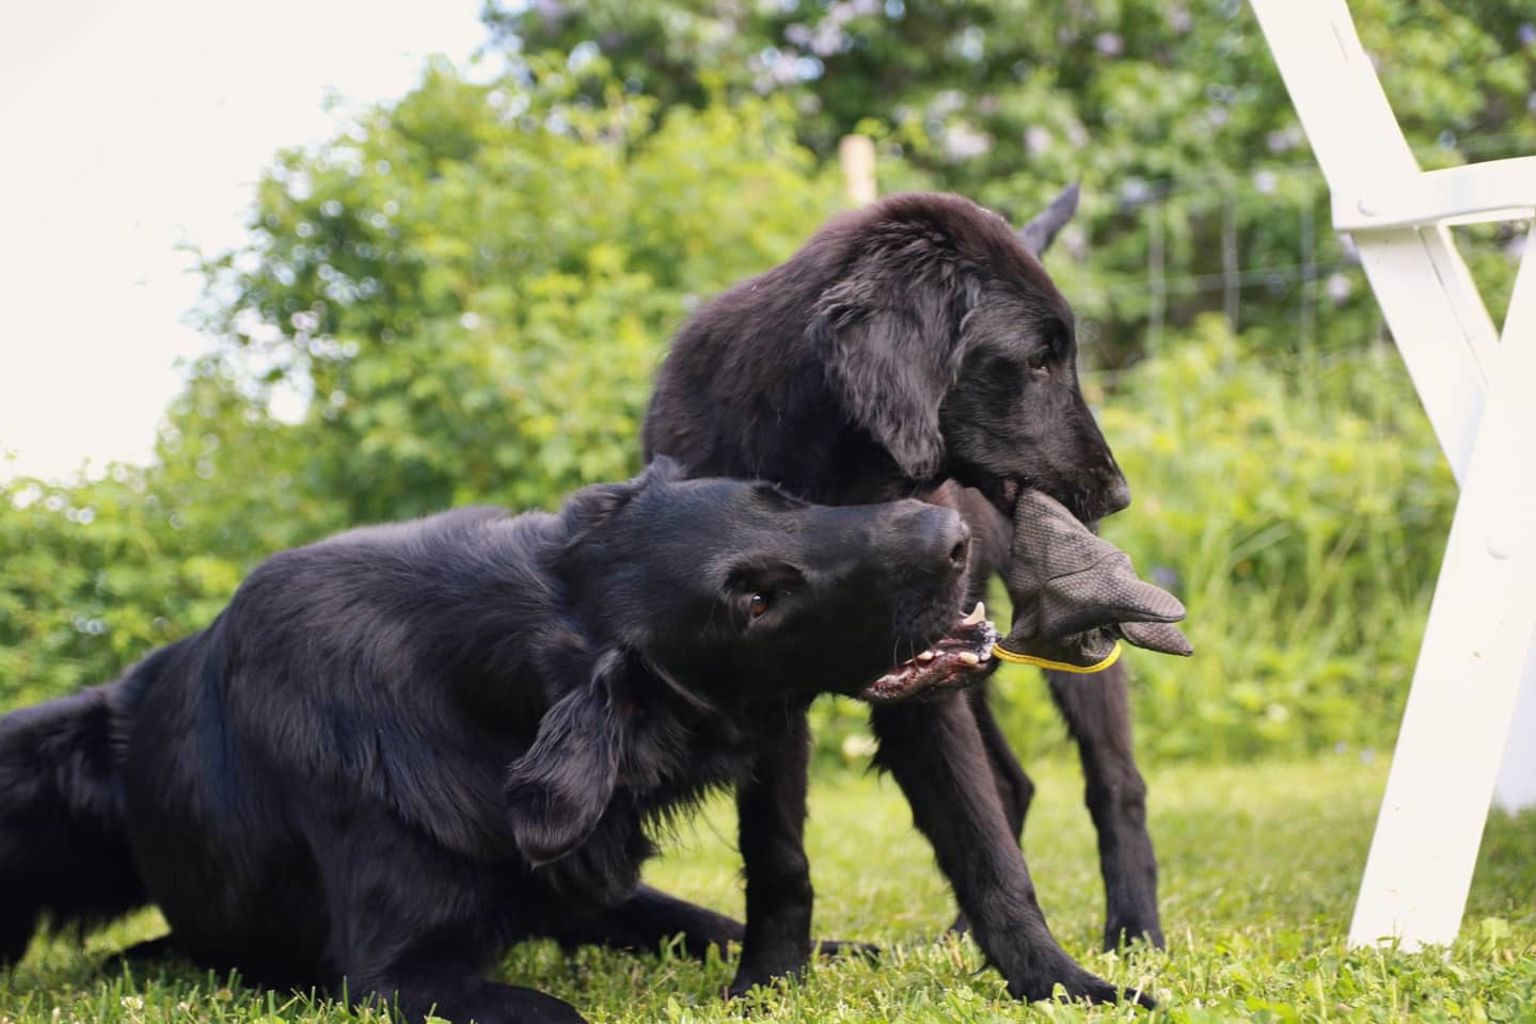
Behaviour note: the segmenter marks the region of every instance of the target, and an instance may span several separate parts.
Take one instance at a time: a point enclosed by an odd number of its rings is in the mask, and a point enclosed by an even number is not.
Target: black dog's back
[[[0,717],[0,966],[21,958],[39,924],[85,930],[155,901],[177,925],[176,948],[209,965],[239,964],[251,981],[314,984],[330,943],[320,873],[295,796],[348,792],[351,807],[328,807],[322,817],[366,816],[374,806],[386,806],[452,849],[474,856],[510,835],[485,836],[483,804],[500,801],[501,775],[466,768],[460,747],[469,733],[432,702],[433,686],[420,686],[412,696],[416,713],[404,720],[380,708],[394,699],[378,685],[392,678],[419,678],[427,665],[446,687],[472,685],[483,666],[462,664],[466,639],[491,627],[463,609],[487,605],[483,592],[455,603],[453,577],[484,578],[488,572],[461,563],[498,547],[479,538],[494,535],[518,553],[550,527],[552,516],[511,517],[504,509],[462,509],[418,522],[361,529],[274,557],[251,575],[225,611],[207,628],[151,654],[114,682]],[[507,572],[490,572],[513,592],[490,596],[499,617],[548,600],[549,585],[516,556]],[[547,704],[538,694],[525,694],[532,706]],[[319,676],[328,688],[300,685]],[[501,751],[502,765],[519,751]]]

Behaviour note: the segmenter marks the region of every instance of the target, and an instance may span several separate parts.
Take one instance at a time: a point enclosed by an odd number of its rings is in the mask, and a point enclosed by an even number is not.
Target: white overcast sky
[[[240,241],[254,181],[278,147],[323,140],[336,126],[324,103],[333,92],[354,103],[393,98],[410,89],[428,55],[440,53],[462,62],[484,41],[479,0],[137,0],[0,2],[0,450],[16,457],[0,474],[69,475],[88,460],[98,471],[108,459],[147,459],[161,412],[179,386],[177,360],[200,352],[208,342],[181,322],[199,293],[181,242],[215,251]]]

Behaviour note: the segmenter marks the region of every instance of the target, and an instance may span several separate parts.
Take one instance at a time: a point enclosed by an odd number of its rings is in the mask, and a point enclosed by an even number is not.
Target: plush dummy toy
[[[1003,660],[1080,673],[1100,672],[1119,659],[1122,641],[1160,653],[1189,656],[1194,650],[1174,623],[1185,618],[1185,608],[1172,594],[1138,578],[1128,555],[1094,534],[1057,501],[1032,489],[1021,494],[1015,514],[1011,558],[1005,578],[1015,610],[1010,634],[996,645],[993,652]]]

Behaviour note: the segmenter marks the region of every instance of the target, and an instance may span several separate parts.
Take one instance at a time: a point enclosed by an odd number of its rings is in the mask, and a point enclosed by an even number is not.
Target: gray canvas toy
[[[1128,555],[1090,531],[1061,504],[1038,490],[1021,493],[1015,513],[1013,542],[1006,583],[1015,608],[1011,632],[993,650],[1003,660],[1080,673],[1100,672],[1119,659],[1122,639],[1140,648],[1187,657],[1194,650],[1174,623],[1185,618],[1185,607],[1170,593],[1138,578]]]

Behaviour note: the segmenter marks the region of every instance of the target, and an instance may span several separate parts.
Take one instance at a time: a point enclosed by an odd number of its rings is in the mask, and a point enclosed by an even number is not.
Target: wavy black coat
[[[1042,489],[1090,522],[1126,506],[1129,491],[1078,387],[1074,314],[1036,257],[1076,208],[1073,188],[1019,234],[995,214],[955,195],[902,194],[832,220],[788,261],[706,303],[681,329],[661,370],[644,427],[645,453],[670,455],[701,474],[769,479],[810,500],[834,504],[917,496],[961,507],[979,542],[969,601],[983,595],[987,577],[1006,562],[1013,499],[1021,486]],[[1017,995],[1042,999],[1060,982],[1071,995],[1110,1000],[1118,993],[1077,966],[1048,933],[1017,844],[1033,789],[979,692],[873,712],[880,762],[900,782],[977,938]],[[1132,757],[1123,671],[1118,668],[1093,679],[1052,675],[1052,690],[1082,751],[1108,895],[1107,946],[1137,935],[1161,942],[1156,902],[1156,864],[1145,826],[1144,787]],[[810,889],[796,841],[804,813],[803,770],[793,770],[780,759],[760,775],[778,788],[742,805],[741,831],[750,892],[758,854],[747,838],[770,829],[755,814],[781,826],[760,844],[779,853],[763,874],[780,880],[779,912],[800,924],[782,928],[801,952],[809,948]]]
[[[210,627],[150,655],[113,683],[0,718],[0,964],[20,957],[39,924],[88,925],[155,902],[172,931],[154,946],[271,986],[327,986],[396,1005],[412,1020],[429,1013],[479,1023],[581,1020],[561,999],[487,979],[483,973],[509,944],[532,935],[651,948],[679,933],[694,953],[744,937],[736,922],[637,885],[654,823],[715,787],[748,786],[767,753],[804,740],[794,728],[814,695],[872,679],[947,627],[964,580],[968,530],[954,512],[911,501],[845,509],[808,506],[763,483],[682,479],[661,459],[641,479],[579,491],[558,515],[468,508],[409,523],[366,528],[275,556],[253,572]],[[749,907],[745,956],[773,955]]]

